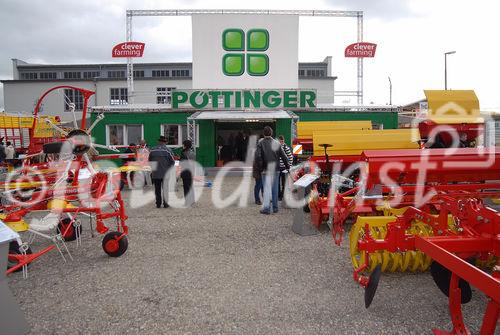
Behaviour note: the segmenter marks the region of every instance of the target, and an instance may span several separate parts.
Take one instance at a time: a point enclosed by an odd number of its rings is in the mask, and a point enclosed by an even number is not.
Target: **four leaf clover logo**
[[[245,67],[248,74],[254,76],[265,76],[269,71],[269,57],[263,52],[267,50],[269,46],[269,32],[265,29],[251,29],[247,31],[245,40],[245,32],[241,29],[231,28],[223,31],[222,36],[222,43],[223,49],[230,52],[223,55],[222,64],[223,73],[228,76],[239,76],[245,73]]]

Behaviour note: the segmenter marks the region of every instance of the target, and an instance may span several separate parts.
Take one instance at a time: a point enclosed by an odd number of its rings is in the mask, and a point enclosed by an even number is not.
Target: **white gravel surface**
[[[91,237],[86,224],[84,228],[83,246],[77,247],[74,242],[67,243],[75,260],[65,264],[54,250],[30,266],[30,278],[24,281],[19,273],[10,276],[9,283],[25,314],[32,334],[290,334],[431,334],[431,328],[451,329],[447,300],[435,286],[429,274],[383,274],[377,294],[369,310],[364,309],[363,290],[353,282],[347,242],[341,248],[334,245],[329,233],[302,238],[291,231],[292,209],[283,209],[277,214],[266,216],[259,214],[258,206],[251,204],[245,208],[233,206],[223,210],[215,209],[211,203],[210,188],[205,188],[200,202],[190,209],[156,209],[153,202],[138,209],[128,209],[130,231],[128,252],[120,258],[108,258],[101,248],[101,236]],[[474,292],[473,301],[464,307],[466,322],[474,334],[478,332],[487,301],[480,292]],[[226,178],[224,193],[234,189],[241,178]]]

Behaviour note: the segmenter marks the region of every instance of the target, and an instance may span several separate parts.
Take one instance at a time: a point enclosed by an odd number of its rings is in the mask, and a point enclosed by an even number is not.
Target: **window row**
[[[81,92],[70,89],[64,89],[64,111],[70,111],[70,104],[75,104],[75,111],[81,111],[83,108],[83,96]],[[128,88],[110,88],[110,105],[123,105],[128,104]],[[175,87],[156,87],[156,104],[169,104],[171,101],[171,94]]]
[[[137,144],[144,139],[144,128],[142,124],[111,124],[106,126],[106,141],[107,145],[117,146],[126,145]],[[182,142],[188,138],[187,124],[161,124],[160,129],[161,135],[166,137],[167,141],[167,146],[176,147],[182,146]],[[196,125],[197,139],[199,138],[198,134],[199,130],[198,125]],[[155,143],[150,143],[150,148],[156,145]],[[200,142],[197,140],[196,147]]]
[[[101,78],[101,71],[67,71],[62,73],[62,77],[56,72],[20,72],[20,80],[35,80],[39,79],[43,80],[52,79],[86,79]],[[174,77],[190,77],[190,70],[186,69],[187,70],[152,70],[151,77],[157,78]],[[126,78],[126,70],[111,70],[107,72],[107,78]],[[145,78],[147,73],[143,70],[134,70],[133,72],[134,78]]]
[[[325,72],[325,70],[315,69],[307,69],[309,70],[300,69],[298,72],[299,76],[304,77],[304,76],[311,77],[326,77]]]

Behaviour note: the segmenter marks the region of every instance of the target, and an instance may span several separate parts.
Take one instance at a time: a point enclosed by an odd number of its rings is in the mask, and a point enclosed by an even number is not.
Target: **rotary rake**
[[[440,289],[448,296],[453,329],[450,333],[434,329],[434,334],[470,334],[463,321],[460,304],[471,300],[470,284],[484,292],[489,298],[480,334],[494,334],[500,312],[500,213],[487,206],[487,202],[500,197],[500,148],[469,148],[463,149],[389,150],[363,151],[360,167],[361,178],[356,181],[337,175],[332,176],[329,197],[317,197],[311,206],[311,211],[318,213],[317,222],[327,222],[330,227],[334,243],[341,245],[347,222],[353,222],[349,237],[354,280],[365,288],[365,307],[369,307],[374,297],[382,271],[425,271],[430,268],[434,280]],[[341,188],[350,188],[340,193]]]
[[[102,243],[103,250],[111,257],[118,257],[127,251],[128,244],[127,237],[128,233],[127,218],[120,190],[120,170],[99,171],[95,169],[89,156],[97,147],[118,151],[114,148],[93,143],[90,136],[92,130],[103,116],[99,117],[87,130],[85,123],[88,100],[95,92],[71,86],[58,86],[48,90],[40,97],[34,111],[34,120],[32,129],[35,129],[41,104],[44,98],[51,92],[61,89],[73,89],[83,97],[82,119],[79,127],[74,111],[74,105],[70,106],[74,117],[73,129],[64,129],[45,119],[49,126],[62,135],[60,141],[44,144],[41,153],[36,143],[30,143],[28,154],[17,174],[4,182],[4,198],[11,199],[2,205],[2,221],[18,232],[28,231],[34,234],[51,239],[55,244],[33,254],[28,244],[20,241],[11,245],[9,256],[10,265],[7,274],[22,269],[26,275],[26,266],[36,258],[57,247],[64,259],[60,244],[68,251],[63,241],[78,239],[81,231],[81,223],[77,216],[82,215],[89,217],[95,221],[95,230],[100,234],[105,234]],[[45,211],[50,213],[41,221],[47,220],[48,224],[33,223],[27,224],[23,218],[35,211]],[[45,229],[53,231],[56,226],[58,232],[54,235],[40,232]],[[105,220],[114,219],[115,227],[106,224]],[[50,223],[55,218],[57,224]]]

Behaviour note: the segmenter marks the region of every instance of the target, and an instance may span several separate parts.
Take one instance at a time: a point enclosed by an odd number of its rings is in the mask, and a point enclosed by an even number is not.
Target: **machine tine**
[[[99,113],[94,121],[88,129],[87,132],[90,134],[94,127],[105,117],[103,113]]]
[[[94,142],[93,146],[99,148],[101,148],[109,150],[116,152],[120,152],[117,148],[113,146],[106,146],[108,145],[95,144]]]

